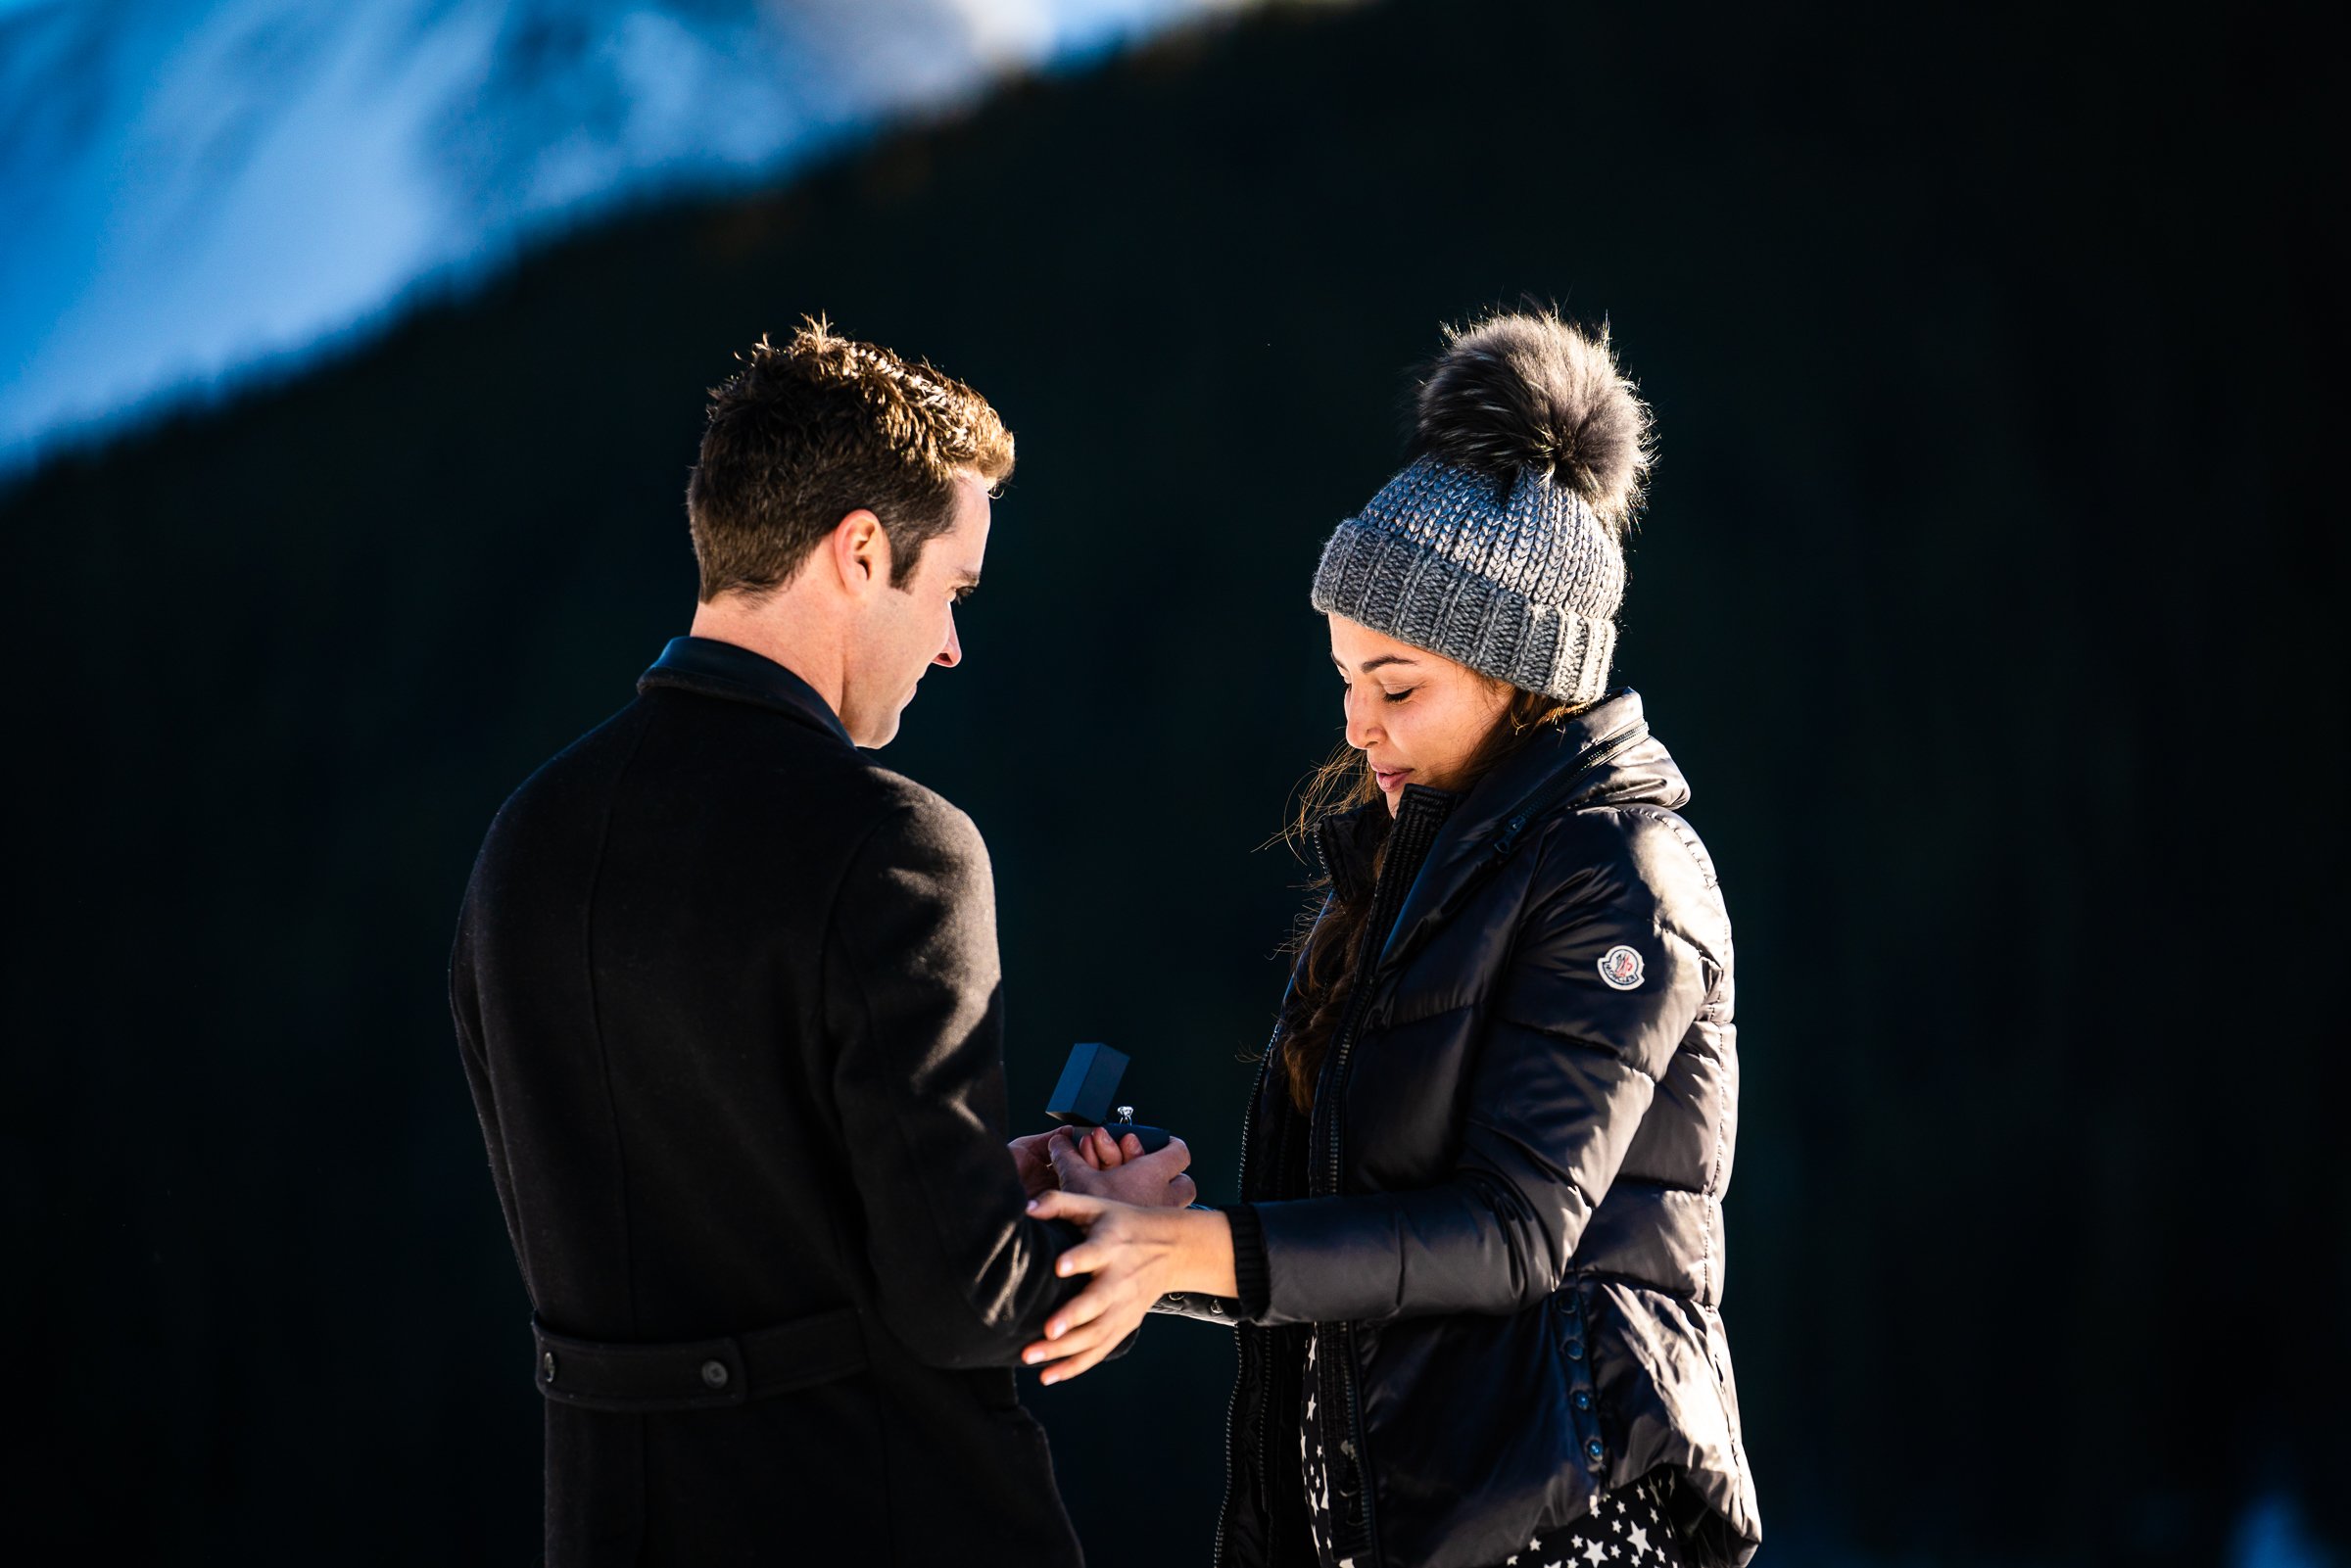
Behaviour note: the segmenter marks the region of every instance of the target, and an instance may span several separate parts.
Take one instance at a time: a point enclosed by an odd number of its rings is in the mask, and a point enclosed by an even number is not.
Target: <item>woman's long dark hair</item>
[[[1370,885],[1384,857],[1386,812],[1373,814],[1383,835],[1374,853],[1372,872],[1355,900],[1342,897],[1326,871],[1308,884],[1310,899],[1285,949],[1296,955],[1281,1048],[1281,1063],[1293,1104],[1303,1115],[1311,1112],[1317,1080],[1359,964],[1370,903]],[[1380,794],[1365,753],[1344,743],[1299,786],[1297,811],[1282,834],[1296,850],[1302,848],[1324,819],[1376,802]],[[1559,698],[1513,688],[1508,702],[1450,787],[1464,792],[1540,730],[1582,709]]]

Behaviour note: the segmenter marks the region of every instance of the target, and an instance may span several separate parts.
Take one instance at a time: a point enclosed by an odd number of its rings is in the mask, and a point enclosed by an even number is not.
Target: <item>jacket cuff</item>
[[[1270,1305],[1270,1277],[1262,1223],[1254,1205],[1243,1203],[1215,1207],[1226,1216],[1230,1225],[1238,1302],[1245,1316],[1253,1320],[1264,1316]]]

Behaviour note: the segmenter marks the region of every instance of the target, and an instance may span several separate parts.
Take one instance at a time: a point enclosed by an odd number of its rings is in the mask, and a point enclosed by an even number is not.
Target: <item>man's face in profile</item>
[[[956,480],[951,527],[924,545],[912,579],[901,589],[888,588],[872,596],[846,673],[840,717],[856,744],[869,749],[883,746],[896,735],[902,710],[913,698],[918,683],[933,665],[951,667],[961,661],[961,651],[954,621],[954,605],[979,583],[992,512],[985,482],[977,474],[966,471]]]

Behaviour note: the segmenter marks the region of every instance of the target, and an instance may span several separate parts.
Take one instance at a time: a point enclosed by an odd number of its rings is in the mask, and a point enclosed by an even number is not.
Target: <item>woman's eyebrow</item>
[[[1369,673],[1384,666],[1392,664],[1417,666],[1417,660],[1404,655],[1382,655],[1364,662],[1359,669],[1364,673]],[[1333,654],[1332,661],[1342,674],[1346,673],[1346,665]]]

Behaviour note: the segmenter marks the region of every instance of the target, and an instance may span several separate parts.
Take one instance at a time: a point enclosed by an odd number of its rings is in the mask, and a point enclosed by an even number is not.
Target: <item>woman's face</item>
[[[1450,789],[1508,703],[1511,690],[1445,657],[1398,641],[1335,614],[1328,616],[1331,653],[1345,687],[1346,739],[1365,754],[1392,815],[1408,783]]]

